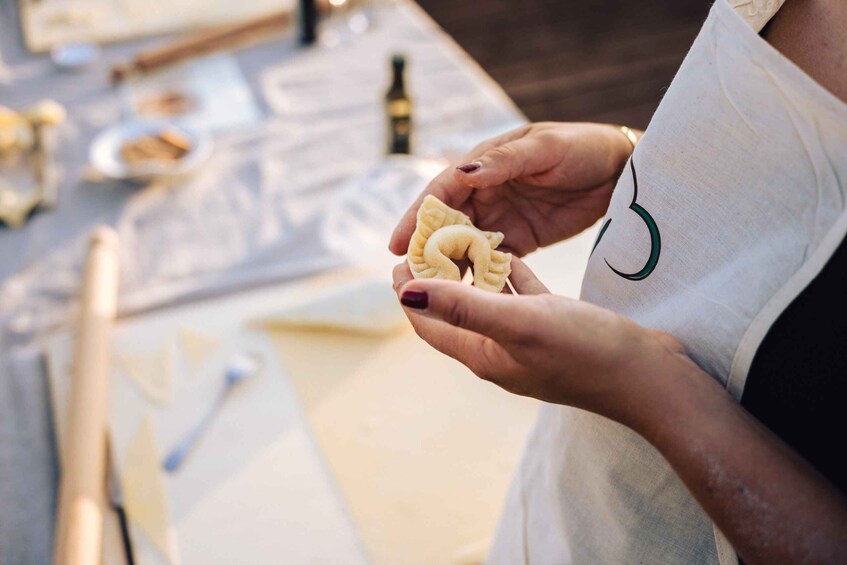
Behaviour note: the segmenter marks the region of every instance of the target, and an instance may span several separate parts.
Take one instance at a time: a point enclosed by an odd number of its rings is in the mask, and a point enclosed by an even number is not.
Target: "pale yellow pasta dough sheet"
[[[127,375],[143,392],[148,399],[160,405],[169,405],[173,398],[174,362],[173,348],[165,345],[162,349],[140,353],[118,354],[113,357],[116,369]]]
[[[124,461],[119,466],[124,470],[120,479],[128,518],[141,530],[151,544],[171,563],[176,563],[175,550],[175,534],[171,527],[163,471],[160,463],[161,459],[152,420],[147,415],[142,421],[138,431],[129,448]]]
[[[220,347],[222,343],[218,337],[203,332],[188,328],[182,328],[179,333],[179,339],[183,354],[188,366],[189,373],[193,375],[207,362],[211,359]]]
[[[300,399],[325,458],[347,503],[360,536],[374,564],[455,564],[478,561],[484,557],[524,441],[535,416],[539,402],[507,393],[479,379],[458,363],[434,350],[413,333],[401,334],[389,339],[328,333],[281,331],[271,334]]]

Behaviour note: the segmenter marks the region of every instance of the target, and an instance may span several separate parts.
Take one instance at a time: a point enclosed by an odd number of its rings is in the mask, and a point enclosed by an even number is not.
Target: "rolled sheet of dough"
[[[115,354],[115,364],[118,369],[126,374],[142,391],[148,399],[160,405],[169,405],[173,399],[174,359],[172,346],[165,346],[161,350],[136,354]]]
[[[340,284],[304,297],[300,300],[281,306],[270,315],[253,321],[252,324],[269,330],[280,329],[296,329],[319,330],[378,336],[388,336],[408,327],[408,321],[399,303],[390,281],[383,278],[368,278]]]
[[[169,563],[176,564],[177,560],[175,548],[176,536],[171,523],[166,490],[155,431],[151,418],[148,414],[143,419],[138,431],[130,446],[125,458],[121,465],[121,483],[126,511],[129,518]]]
[[[202,332],[187,328],[184,328],[179,331],[179,339],[188,370],[192,374],[196,373],[218,350],[222,344],[218,337]]]

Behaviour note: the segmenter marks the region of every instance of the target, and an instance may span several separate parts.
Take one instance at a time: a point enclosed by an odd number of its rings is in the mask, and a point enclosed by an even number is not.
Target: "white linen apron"
[[[696,362],[740,400],[752,358],[771,324],[822,268],[847,233],[847,106],[756,35],[782,2],[759,0],[745,2],[718,0],[618,182],[584,279],[582,298],[625,315],[639,323],[677,335]],[[632,430],[602,417],[567,407],[545,405],[526,448],[524,459],[512,486],[489,558],[489,564],[533,563],[616,564],[737,563],[737,556],[660,454]]]

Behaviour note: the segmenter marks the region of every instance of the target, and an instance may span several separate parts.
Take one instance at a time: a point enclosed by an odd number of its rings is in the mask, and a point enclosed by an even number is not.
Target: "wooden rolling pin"
[[[283,31],[288,25],[291,19],[291,12],[289,10],[255,18],[245,22],[221,26],[193,34],[185,39],[161,47],[138,53],[129,62],[114,66],[111,71],[112,82],[120,82],[133,75],[146,73],[183,60],[216,51],[234,48]]]
[[[82,299],[72,366],[72,386],[67,415],[67,431],[61,467],[58,510],[54,551],[54,565],[100,565],[103,525],[105,510],[105,472],[107,405],[111,357],[111,331],[116,311],[118,280],[118,246],[117,235],[111,228],[99,227],[92,234],[83,278]]]

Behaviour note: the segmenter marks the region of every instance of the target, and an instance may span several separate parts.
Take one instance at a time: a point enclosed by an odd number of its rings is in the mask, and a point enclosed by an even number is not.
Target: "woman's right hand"
[[[459,167],[449,168],[436,177],[402,219],[393,234],[388,248],[397,255],[405,254],[415,226],[417,210],[424,196],[432,194],[450,206],[466,213],[478,228],[504,232],[505,238],[503,248],[520,256],[575,235],[594,224],[606,212],[616,180],[632,150],[632,145],[618,128],[609,125],[588,123],[537,123],[527,125],[482,143],[470,152]]]

